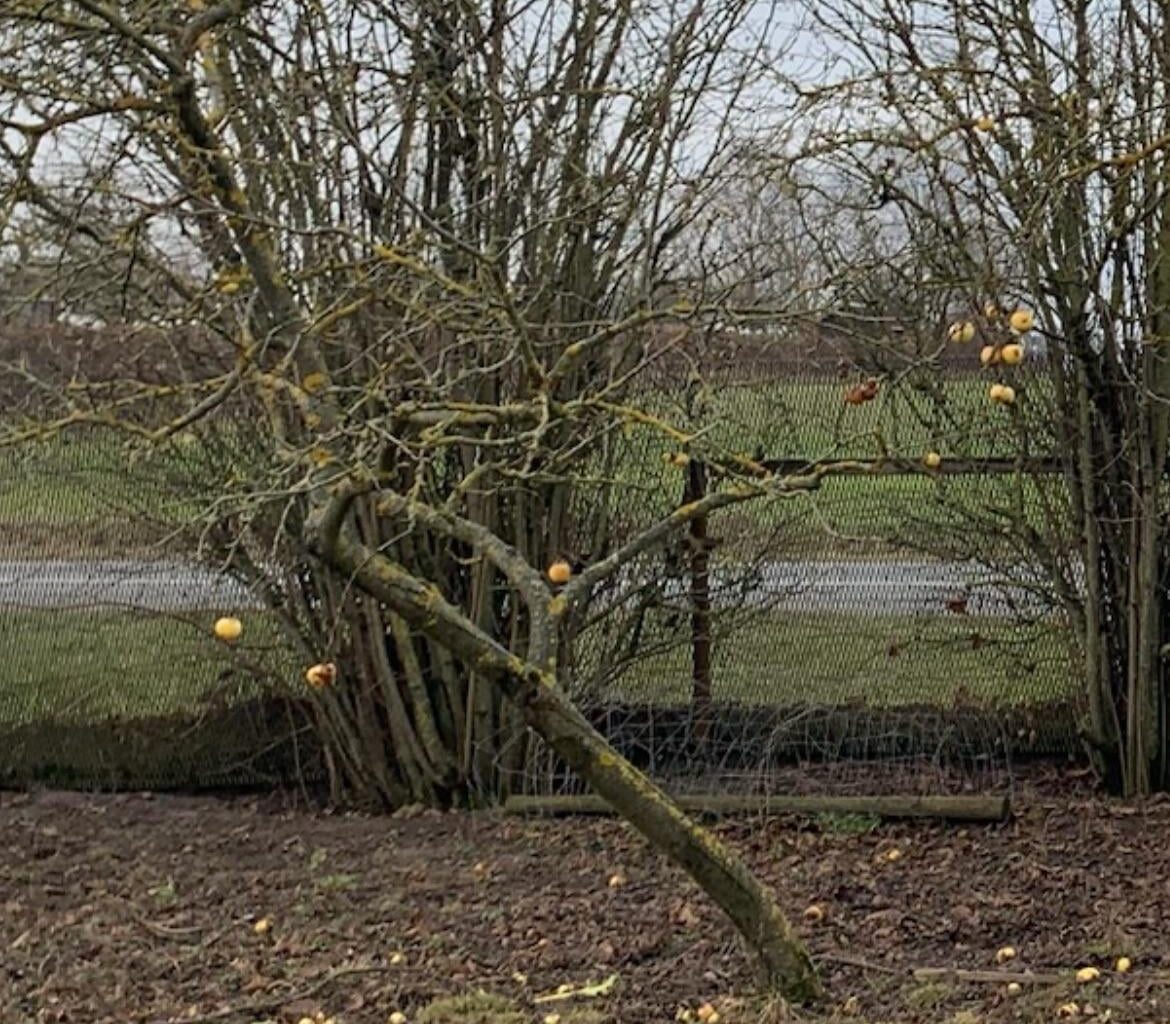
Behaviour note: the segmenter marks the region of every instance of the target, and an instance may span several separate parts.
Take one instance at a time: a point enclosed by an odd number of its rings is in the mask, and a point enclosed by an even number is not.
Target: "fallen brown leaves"
[[[291,1022],[323,1012],[341,1024],[384,1024],[393,1009],[408,1015],[437,997],[482,989],[500,993],[539,1020],[532,996],[620,977],[613,990],[585,1002],[609,1021],[672,1020],[680,1007],[714,1006],[724,1024],[755,1020],[749,966],[722,917],[619,823],[604,819],[537,822],[426,813],[390,819],[293,813],[260,803],[179,797],[15,797],[0,793],[0,986],[11,1014],[43,1024],[268,1019]],[[1051,1019],[1065,1002],[1126,1022],[1169,1020],[1164,922],[1170,918],[1169,806],[1156,802],[1137,810],[1087,796],[1083,792],[1028,795],[1017,820],[998,827],[882,826],[855,835],[819,831],[807,822],[725,824],[721,829],[775,888],[814,951],[839,1014],[848,1003],[859,1020],[939,1021],[967,1011],[982,1022]],[[1078,986],[1074,973],[1088,965],[1101,974]],[[252,924],[265,916],[273,922],[266,935],[253,935]],[[1008,945],[1019,953],[995,968],[996,952]],[[620,872],[629,882],[610,889],[607,879]]]

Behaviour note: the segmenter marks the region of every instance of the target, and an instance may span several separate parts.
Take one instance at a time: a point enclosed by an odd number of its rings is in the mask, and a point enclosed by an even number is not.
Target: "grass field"
[[[190,503],[178,498],[157,465],[131,455],[122,441],[110,433],[71,436],[30,444],[18,449],[0,449],[0,558],[39,557],[76,557],[125,554],[140,549],[163,533],[168,522],[179,522],[190,510]]]
[[[264,615],[249,616],[246,635],[234,649],[214,639],[210,632],[216,613],[191,613],[180,616],[124,611],[0,610],[0,649],[6,669],[0,685],[0,722],[16,723],[41,719],[64,719],[81,722],[197,711],[201,703],[231,701],[256,694],[260,687],[251,669],[258,666],[274,678],[290,681],[300,675],[273,619]]]
[[[999,706],[1038,703],[1071,695],[1076,690],[1066,653],[1054,624],[1022,626],[1003,620],[979,617],[897,616],[827,613],[776,613],[751,619],[734,633],[716,640],[713,651],[713,687],[715,699],[763,705],[814,703],[833,705],[860,703],[876,706],[927,704],[945,707],[957,700]],[[635,664],[604,697],[667,703],[684,703],[690,694],[691,651],[684,646]]]
[[[1043,434],[1048,416],[1047,384],[1041,379],[1015,375],[1019,401],[1010,409],[992,404],[987,397],[988,385],[999,377],[975,375],[923,382],[922,388],[909,383],[881,392],[876,400],[852,407],[842,400],[849,380],[798,380],[763,384],[726,382],[709,388],[697,419],[688,422],[679,400],[661,394],[648,396],[643,402],[679,426],[705,430],[708,441],[725,449],[752,451],[758,444],[770,457],[804,456],[810,459],[875,456],[884,450],[913,458],[932,448],[946,455],[987,456],[1011,454],[1021,427],[1036,437]]]
[[[842,402],[843,384],[837,381],[800,381],[782,384],[712,387],[700,422],[688,422],[673,400],[661,392],[647,397],[642,404],[687,429],[703,431],[704,442],[726,451],[777,457],[873,457],[886,450],[917,461],[927,449],[940,451],[943,457],[1001,455],[1014,451],[1021,429],[1037,436],[1045,402],[1036,381],[1023,388],[1020,404],[1009,412],[986,401],[986,380],[974,377],[944,381],[941,403],[905,387],[860,407]],[[176,454],[131,457],[124,441],[106,433],[75,436],[0,453],[0,557],[82,557],[138,551],[165,532],[165,524],[183,522],[198,501],[190,494],[178,498],[169,476],[191,478]],[[802,557],[847,557],[879,552],[933,528],[962,523],[968,511],[997,507],[1004,522],[1021,515],[1035,526],[1044,520],[1033,483],[1012,478],[935,478],[924,476],[828,479],[817,493],[795,499],[745,505],[736,512],[738,529],[761,533],[776,531],[777,550],[801,551]],[[682,474],[662,461],[671,445],[648,429],[638,429],[629,437],[611,500],[644,513],[667,511],[682,496]],[[142,530],[144,513],[157,524],[151,532]]]
[[[1054,630],[1043,625],[1023,629],[995,619],[871,616],[818,613],[753,618],[748,626],[715,641],[714,681],[717,698],[765,705],[809,701],[828,704],[860,702],[884,706],[918,703],[948,704],[956,698],[999,704],[1036,703],[1068,694],[1071,675]],[[0,684],[0,723],[60,718],[83,721],[194,711],[207,702],[233,701],[259,692],[249,668],[262,665],[272,681],[300,688],[300,666],[272,619],[260,613],[248,615],[245,635],[238,647],[229,648],[209,635],[215,612],[176,617],[131,611],[0,611],[0,645],[7,670]],[[690,685],[690,649],[683,647],[635,664],[600,698],[655,703],[686,702]]]
[[[1042,452],[1048,444],[1048,403],[1042,379],[1019,384],[1020,400],[1010,409],[993,405],[986,396],[990,377],[971,376],[940,382],[938,393],[930,396],[908,385],[858,407],[843,403],[844,383],[824,380],[712,388],[701,418],[689,423],[676,402],[663,395],[650,396],[644,403],[681,427],[701,432],[703,441],[719,450],[766,457],[818,460],[873,458],[888,454],[916,462],[928,451],[938,451],[944,459],[1006,457],[1018,452],[1022,438]],[[887,477],[828,481],[816,497],[826,516],[846,528],[871,521],[874,507],[892,509],[905,501],[915,501],[937,489],[934,477]],[[632,481],[651,476],[657,481],[677,480],[677,472],[663,466],[662,455],[667,446],[645,431],[628,472]],[[963,491],[963,481],[950,481],[952,491]],[[986,481],[969,482],[982,491]]]
[[[874,614],[776,614],[715,643],[713,673],[716,699],[764,705],[796,702],[946,705],[954,701],[1008,705],[1040,703],[1065,696],[1076,686],[1054,626],[1020,627],[992,619],[940,616],[896,617]],[[79,724],[181,713],[249,697],[260,691],[252,668],[262,668],[270,682],[300,688],[301,667],[269,617],[251,615],[243,644],[232,650],[210,638],[211,611],[174,618],[140,611],[0,611],[0,649],[8,669],[0,683],[0,725],[61,720]],[[0,450],[0,559],[145,555],[167,526],[190,516],[195,500],[170,486],[184,474],[180,457],[136,454],[110,435],[88,435],[36,445],[17,452]],[[711,522],[711,535],[725,541],[719,557],[730,559],[769,538],[769,557],[886,557],[907,535],[982,530],[967,518],[997,508],[986,522],[1011,530],[1014,520],[1038,517],[1035,489],[1008,478],[934,478],[922,476],[830,479],[815,494],[739,507]],[[731,451],[814,458],[877,455],[877,436],[908,459],[931,447],[948,456],[1008,451],[1017,413],[987,407],[982,380],[956,382],[949,400],[963,429],[934,421],[898,397],[855,408],[842,405],[840,382],[713,389],[707,421],[712,439]],[[682,474],[665,463],[662,437],[638,429],[631,438],[612,498],[643,518],[668,509],[681,498]],[[690,684],[689,650],[685,646],[642,661],[590,699],[677,704],[688,699]],[[142,528],[146,518],[160,524],[156,534]]]

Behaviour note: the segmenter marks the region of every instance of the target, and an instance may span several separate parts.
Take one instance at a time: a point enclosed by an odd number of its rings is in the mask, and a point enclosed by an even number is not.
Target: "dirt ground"
[[[5,1022],[293,1022],[322,1012],[341,1024],[384,1024],[395,1010],[412,1022],[533,1021],[656,1022],[710,1000],[725,1024],[769,1019],[750,998],[751,977],[732,932],[698,893],[622,824],[602,819],[532,820],[452,813],[376,818],[298,810],[282,798],[0,793],[0,1004]],[[1055,1020],[1063,1003],[1076,1002],[1082,1020],[1170,1022],[1170,801],[1135,807],[1102,799],[1066,777],[1027,784],[1010,823],[994,826],[884,824],[875,828],[851,819],[727,823],[719,829],[777,889],[817,957],[830,993],[825,1005],[799,1019],[962,1023]],[[502,1016],[423,1008],[435,998],[482,990],[508,997],[517,1012]],[[618,983],[603,997],[536,1001],[561,986],[603,981],[613,974]],[[1001,980],[914,976],[922,967],[1001,972]],[[1101,970],[1098,981],[1078,985],[1073,972],[1089,964]],[[1043,976],[1009,995],[1006,982],[1029,971]],[[997,967],[996,950],[1011,945],[1019,956]],[[1122,954],[1134,962],[1126,975],[1113,969]],[[822,921],[804,918],[811,904],[824,908]]]

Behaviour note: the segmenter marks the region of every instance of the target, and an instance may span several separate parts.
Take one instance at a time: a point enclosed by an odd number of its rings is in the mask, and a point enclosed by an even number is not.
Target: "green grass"
[[[993,405],[987,398],[987,387],[1001,375],[973,375],[937,380],[925,375],[883,390],[876,400],[854,407],[842,400],[847,386],[856,380],[798,380],[737,385],[734,381],[710,386],[697,418],[688,422],[680,401],[664,395],[648,395],[642,402],[681,427],[704,430],[705,441],[726,450],[751,452],[758,444],[767,455],[818,458],[875,456],[884,450],[913,458],[932,448],[946,455],[986,456],[1010,454],[1014,450],[1021,425],[1039,437],[1047,433],[1051,421],[1047,381],[1020,371],[1012,371],[1020,398],[1011,410]]]
[[[1021,386],[1021,402],[1012,412],[991,406],[985,395],[989,376],[944,380],[937,398],[906,384],[859,408],[842,402],[845,382],[824,380],[710,387],[703,414],[693,422],[664,392],[644,396],[641,404],[684,429],[701,432],[702,444],[724,452],[800,458],[873,457],[885,450],[917,461],[926,450],[939,450],[945,458],[1014,452],[1023,426],[1042,440],[1048,414],[1041,380]],[[208,465],[233,460],[231,442],[207,457],[198,451],[189,459],[180,444],[145,453],[114,434],[91,431],[0,452],[0,537],[0,557],[125,553],[195,514]],[[730,515],[752,535],[777,530],[777,547],[835,556],[872,552],[922,534],[933,523],[943,528],[958,523],[970,533],[966,514],[994,504],[1040,528],[1045,522],[1033,483],[1006,478],[884,477],[827,480],[817,493],[790,501],[752,502]],[[681,499],[684,475],[662,461],[672,445],[651,428],[638,428],[625,440],[610,498],[618,512],[635,507],[641,520],[667,511]],[[155,531],[142,532],[141,520],[155,520]]]
[[[18,449],[0,449],[0,522],[53,522],[66,524],[104,518],[145,503],[154,503],[163,498],[161,483],[143,492],[151,477],[148,473],[135,472],[123,443],[112,434],[99,432],[86,435],[67,436],[29,444]]]
[[[94,432],[83,435],[71,435],[29,444],[16,449],[0,449],[0,553],[0,557],[75,557],[90,554],[123,554],[139,550],[165,532],[168,524],[180,522],[193,508],[190,501],[179,497],[165,474],[166,458],[132,450],[123,439],[110,433]]]
[[[763,705],[808,702],[840,704],[859,702],[883,706],[926,702],[943,706],[957,700],[1023,705],[1069,695],[1073,677],[1053,625],[1021,627],[990,618],[882,617],[821,613],[768,615],[716,640],[713,663],[715,697]],[[275,684],[298,684],[297,662],[272,618],[257,612],[246,617],[246,632],[238,645],[229,647],[209,634],[216,612],[194,613],[188,618],[117,611],[0,611],[0,653],[7,669],[0,683],[0,721],[8,724],[47,719],[83,721],[154,716],[198,709],[209,702],[236,701],[259,692],[250,668],[259,666]],[[688,646],[637,662],[599,698],[671,704],[688,700],[691,674]]]
[[[861,703],[874,706],[926,704],[944,707],[957,702],[1002,706],[1040,703],[1076,693],[1075,678],[1055,623],[1023,625],[986,617],[892,616],[822,613],[775,613],[754,618],[728,635],[717,638],[712,650],[714,698],[764,706],[811,703],[834,705]],[[637,663],[609,686],[603,697],[668,704],[684,703],[690,695],[691,650],[685,645]]]
[[[417,1024],[526,1024],[534,1018],[523,1006],[509,998],[480,991],[437,998],[418,1011]],[[573,1005],[567,1001],[559,1006],[556,1016],[560,1024],[602,1024],[611,1017],[596,1007],[585,1005]]]
[[[699,433],[701,449],[754,456],[818,459],[874,458],[886,453],[915,462],[932,449],[947,459],[1014,455],[1026,434],[1031,450],[1046,451],[1050,418],[1043,380],[1020,385],[1021,399],[1012,411],[991,405],[985,393],[991,376],[945,380],[936,396],[905,385],[864,406],[847,406],[842,399],[846,384],[838,381],[799,381],[764,385],[711,387],[704,414],[689,423],[678,403],[662,393],[645,397],[642,403],[668,421]],[[994,534],[1025,523],[1045,533],[1053,526],[1062,528],[1063,483],[1055,479],[1042,484],[1012,476],[932,476],[926,474],[828,478],[818,490],[791,499],[751,502],[721,515],[735,525],[731,531],[714,523],[712,532],[756,539],[775,531],[771,550],[800,552],[801,557],[837,557],[876,553],[933,538],[944,541],[949,530],[966,543],[979,534],[995,546]],[[636,494],[638,509],[664,513],[681,499],[685,475],[663,460],[675,446],[650,426],[634,431],[617,465],[615,495]],[[1042,502],[1039,486],[1048,489],[1049,503]]]
[[[241,642],[231,647],[214,639],[210,630],[217,613],[192,613],[188,616],[166,616],[144,612],[44,610],[28,611],[0,610],[0,650],[6,670],[0,685],[0,722],[11,724],[48,719],[94,722],[112,718],[133,718],[193,711],[212,702],[233,702],[257,694],[260,686],[250,668],[257,665],[275,680],[296,678],[289,651],[272,617],[262,614],[249,615]]]

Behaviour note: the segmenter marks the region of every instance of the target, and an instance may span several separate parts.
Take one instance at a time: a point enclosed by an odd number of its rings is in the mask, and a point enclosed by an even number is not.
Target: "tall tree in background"
[[[812,130],[776,151],[777,174],[822,197],[826,180],[838,184],[832,200],[864,210],[906,249],[933,288],[960,297],[953,309],[973,322],[991,345],[1018,339],[1044,370],[1038,377],[1002,364],[993,368],[995,381],[1017,385],[1017,401],[1003,410],[1026,476],[1031,456],[1056,455],[1065,486],[1059,498],[1037,477],[1031,492],[1053,502],[1051,523],[1071,522],[1071,531],[1037,529],[1021,515],[1001,527],[1023,540],[1074,625],[1088,689],[1084,734],[1112,788],[1138,795],[1170,784],[1166,676],[1168,641],[1167,459],[1170,430],[1170,106],[1170,26],[1164,5],[1107,0],[1031,5],[999,0],[953,0],[937,4],[893,0],[880,4],[832,0],[807,6],[807,38],[837,69],[805,91],[804,112]],[[1013,326],[1004,320],[1012,309],[1023,310]]]

